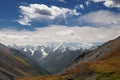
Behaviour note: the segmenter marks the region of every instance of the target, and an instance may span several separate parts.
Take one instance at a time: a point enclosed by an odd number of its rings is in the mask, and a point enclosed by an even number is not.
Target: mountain
[[[17,46],[15,43],[14,45],[10,45],[7,47],[13,48],[20,51],[21,52],[27,56],[34,59],[38,60],[38,61],[42,58],[43,58],[48,55],[44,49],[47,48],[43,45],[44,46],[33,46],[29,45]]]
[[[75,79],[79,78],[77,79],[87,80],[85,79],[94,80],[120,80],[120,37],[119,37],[115,39],[107,42],[98,48],[83,56],[83,55],[78,57],[76,60],[76,62],[67,68],[66,68],[62,74],[62,75],[65,74],[72,74],[72,76],[74,72],[75,76],[74,80]]]
[[[97,46],[96,43],[73,43],[59,42],[51,42],[51,43],[44,45],[32,46],[34,45],[23,45],[19,46],[15,44],[11,45],[8,45],[8,47],[16,49],[23,52],[25,55],[35,57],[35,58],[38,57],[40,57],[36,59],[39,59],[43,57],[48,57],[46,56],[50,53],[53,53],[57,51],[63,53],[67,50],[69,49],[70,50],[75,50],[82,49],[80,50],[90,49],[90,50],[94,49],[99,45],[102,43],[97,43]],[[40,56],[37,55],[38,53],[39,55]]]
[[[50,76],[44,76],[32,77],[31,80],[120,80],[120,37],[119,37],[115,39],[107,42],[96,49],[85,54],[83,55],[82,53],[78,58],[77,57],[75,62],[65,69],[60,73],[56,75]],[[25,78],[27,79],[23,79],[25,80],[29,80],[29,78]],[[20,78],[19,80],[21,80]]]
[[[26,55],[33,60],[37,60],[39,64],[43,67],[48,71],[49,71],[49,72],[54,74],[59,72],[72,63],[73,63],[76,58],[81,54],[90,51],[88,50],[92,50],[96,48],[97,47],[93,45],[95,44],[87,43],[81,43],[77,44],[73,43],[57,42],[51,42],[53,43],[49,43],[48,45],[30,46],[31,45],[17,46],[18,45],[10,46],[10,47],[14,48],[20,51]]]
[[[10,80],[14,78],[25,77],[35,76],[40,75],[48,74],[48,72],[41,67],[30,59],[21,53],[20,51],[10,48],[7,47],[2,44],[0,44],[0,80]]]
[[[81,53],[85,52],[80,49],[73,50],[69,47],[68,47],[66,43],[52,43],[50,44],[49,44],[45,50],[48,52],[46,53],[49,53],[46,57],[39,61],[42,66],[43,67],[50,72],[54,74],[59,72],[65,68],[67,66],[72,63],[73,63],[73,62],[77,56],[78,57]]]

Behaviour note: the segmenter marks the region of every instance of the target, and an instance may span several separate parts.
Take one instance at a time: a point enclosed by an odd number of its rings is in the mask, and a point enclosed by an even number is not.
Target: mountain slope
[[[29,78],[31,79],[27,78],[24,80],[120,80],[120,37],[116,38],[118,39],[112,40],[104,44],[95,50],[91,52],[86,54],[86,55],[79,56],[74,64],[72,64],[62,72],[60,74],[51,76],[35,77]]]
[[[35,46],[31,45],[25,45],[19,46],[15,45],[11,46],[8,47],[12,47],[18,50],[33,60],[37,60],[40,65],[46,69],[48,71],[53,74],[58,73],[62,70],[69,65],[74,62],[74,61],[79,55],[88,51],[96,48],[95,44],[91,43],[74,43],[58,42],[51,42],[51,43],[44,45]]]
[[[29,59],[29,58],[23,55],[18,51],[13,49],[9,49],[9,48],[1,44],[0,45],[0,80],[9,80],[13,78],[20,77],[26,77],[39,75],[43,75],[44,74],[41,70],[40,72],[40,68],[35,68],[38,67],[40,66],[35,63],[30,61],[32,60]],[[42,71],[42,68],[41,69]]]
[[[98,48],[91,52],[83,56],[78,58],[76,63],[73,64],[64,71],[63,74],[73,74],[74,72],[75,79],[80,78],[82,78],[82,80],[88,79],[93,80],[119,80],[120,78],[120,37],[116,38],[118,39],[112,40],[104,44]]]
[[[85,55],[82,59],[81,57],[76,61],[82,62],[95,61],[100,59],[107,55],[112,54],[110,53],[114,51],[118,48],[120,48],[120,37],[116,38],[118,39],[112,40],[104,44],[98,48],[89,53],[87,54],[89,55]]]

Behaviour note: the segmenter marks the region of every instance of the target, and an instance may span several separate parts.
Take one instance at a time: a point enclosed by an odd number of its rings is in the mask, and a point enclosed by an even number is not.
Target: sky
[[[66,42],[71,43],[92,42],[105,42],[109,40],[113,39],[119,36],[120,36],[120,0],[1,0],[0,3],[0,42],[5,44],[8,45],[14,44],[21,45],[35,45],[46,44],[52,42]]]

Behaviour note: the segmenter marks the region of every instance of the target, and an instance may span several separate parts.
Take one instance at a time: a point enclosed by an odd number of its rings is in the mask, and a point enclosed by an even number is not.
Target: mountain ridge
[[[11,49],[7,47],[2,44],[0,44],[0,72],[1,76],[0,74],[0,79],[5,80],[9,80],[13,78],[22,77],[34,76],[37,75],[35,76],[39,75],[43,75],[44,74],[41,70],[40,72],[40,67],[39,69],[37,68],[38,66],[41,67],[40,66],[33,62],[31,62],[31,60],[27,57],[23,55],[18,50],[12,49]]]
[[[92,51],[81,57],[80,55],[79,58],[77,58],[76,62],[75,62],[72,64],[67,68],[60,73],[61,74],[50,76],[45,76],[31,77],[31,80],[120,80],[120,37],[119,37],[115,39],[108,42],[107,42],[96,49]],[[29,78],[24,79],[27,80],[29,80]],[[22,79],[17,79],[20,80]],[[89,55],[89,59],[88,57]]]
[[[68,44],[64,42],[53,42],[51,43],[47,44],[49,45],[33,46],[29,45],[23,46],[19,46],[15,45],[15,49],[17,49],[27,56],[31,58],[33,60],[35,60],[39,62],[41,66],[45,68],[45,69],[51,73],[55,74],[56,73],[60,72],[62,70],[67,66],[73,62],[79,55],[83,53],[93,49],[96,48],[92,43],[88,43],[74,44],[74,49],[73,47],[73,43],[71,47],[70,45],[72,44]],[[14,49],[14,46],[13,47]]]

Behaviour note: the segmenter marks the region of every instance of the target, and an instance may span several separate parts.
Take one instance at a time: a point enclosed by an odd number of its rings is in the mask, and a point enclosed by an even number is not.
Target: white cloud
[[[66,3],[66,1],[64,0],[60,0],[58,1]]]
[[[47,20],[53,20],[58,17],[60,16],[64,18],[65,18],[70,15],[79,15],[79,14],[76,10],[72,10],[67,8],[62,8],[55,6],[50,6],[50,7],[44,4],[31,4],[28,6],[21,6],[19,7],[21,12],[20,19],[18,21],[20,24],[25,25],[31,25],[31,22],[34,20],[38,21]]]
[[[104,2],[104,5],[107,7],[111,7],[109,8],[115,7],[120,8],[120,0],[92,0],[95,2]]]
[[[57,1],[65,3],[67,2],[64,0],[54,0],[52,1]]]
[[[106,0],[92,0],[95,2],[101,2]]]
[[[56,33],[63,36],[66,35],[64,36],[68,35],[72,36],[73,34],[73,36],[77,34],[72,30],[65,30],[67,31],[63,31]]]
[[[115,13],[107,11],[104,11],[100,10],[102,11],[92,12],[87,14],[80,17],[79,21],[82,22],[90,23],[100,25],[120,25],[120,14]]]
[[[22,30],[24,31],[18,31],[14,29],[8,29],[0,30],[0,42],[6,44],[6,45],[10,44],[25,45],[33,45],[46,44],[52,41],[64,41],[73,43],[88,42],[92,42],[107,41],[111,39],[115,38],[120,35],[120,27],[118,26],[106,27],[108,28],[104,27],[101,27],[99,28],[87,26],[82,27],[76,26],[71,27],[58,25],[52,25],[47,27],[41,28],[36,28],[36,30],[34,31],[28,31]]]
[[[86,6],[89,6],[91,3],[89,1],[85,1]]]
[[[79,5],[81,9],[84,9],[84,6],[83,5]]]
[[[76,9],[84,9],[84,7],[81,3],[80,5],[76,5],[75,8]]]

